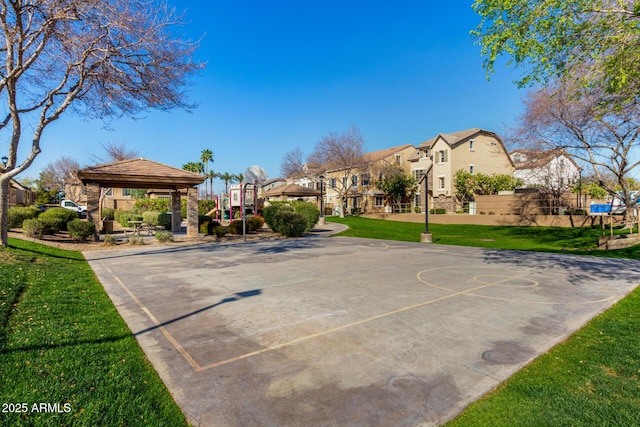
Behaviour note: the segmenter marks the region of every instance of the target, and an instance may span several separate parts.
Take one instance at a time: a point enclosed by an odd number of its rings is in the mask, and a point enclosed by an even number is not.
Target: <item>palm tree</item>
[[[218,174],[218,176],[225,184],[225,194],[228,194],[228,187],[229,183],[235,180],[236,176],[227,172],[223,172],[225,173]]]
[[[234,179],[237,180],[240,185],[243,182],[244,178],[244,177],[243,173],[239,173],[235,175],[234,174]]]
[[[187,163],[182,165],[182,169],[185,170],[195,173],[201,174],[204,173],[204,164],[201,162],[189,162]]]
[[[211,150],[207,148],[208,149],[203,149],[201,153],[200,158],[201,162],[205,165],[204,175],[209,176],[209,163],[214,161],[213,160],[213,154]],[[207,186],[207,182],[205,180],[205,194],[208,194],[209,190]]]
[[[213,170],[209,170],[207,175],[209,180],[210,196],[210,200],[212,200],[213,192],[212,186],[212,182],[214,178],[219,178],[220,176],[220,174],[213,171]]]
[[[182,165],[182,169],[185,170],[195,173],[199,174],[203,174],[204,172],[204,164],[201,162],[189,162],[187,163]],[[199,194],[199,189],[198,192]]]

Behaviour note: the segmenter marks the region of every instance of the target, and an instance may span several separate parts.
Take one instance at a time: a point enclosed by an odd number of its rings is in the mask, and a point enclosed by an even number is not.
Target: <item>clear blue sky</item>
[[[203,37],[197,59],[207,63],[206,69],[193,79],[189,95],[199,106],[193,113],[149,111],[136,120],[125,118],[113,122],[109,131],[98,121],[85,121],[68,113],[46,130],[42,140],[42,153],[23,177],[35,177],[46,164],[62,156],[75,157],[82,166],[90,165],[90,155],[100,152],[100,143],[119,142],[139,151],[142,157],[179,167],[186,162],[199,160],[201,149],[210,148],[215,156],[214,171],[240,173],[253,164],[264,167],[271,178],[279,176],[282,155],[298,146],[308,155],[318,140],[331,131],[341,132],[353,125],[358,126],[365,139],[365,150],[372,151],[408,143],[416,145],[438,134],[477,127],[502,133],[506,127],[512,126],[522,109],[521,100],[524,93],[513,84],[518,75],[500,66],[489,83],[486,79],[479,47],[474,45],[469,33],[480,21],[472,10],[470,0],[431,1],[334,1],[184,1],[171,0],[178,10],[184,9],[189,25],[181,29],[194,39]],[[225,186],[218,180],[213,187],[218,191]]]

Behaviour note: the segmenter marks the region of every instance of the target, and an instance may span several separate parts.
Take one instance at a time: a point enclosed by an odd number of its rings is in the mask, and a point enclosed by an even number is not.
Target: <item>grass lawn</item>
[[[14,239],[10,239],[10,248],[0,248],[0,376],[2,380],[0,426],[110,426],[129,425],[174,426],[187,425],[185,418],[108,297],[81,253]]]
[[[607,257],[640,259],[640,246],[625,249],[608,251],[604,250],[597,250],[597,242],[602,233],[602,228],[528,227],[466,225],[429,224],[429,230],[433,235],[433,243],[466,246],[482,247],[498,249],[509,249],[554,252],[570,252],[576,254],[584,254]],[[344,236],[416,242],[420,242],[420,235],[424,230],[424,224],[373,219],[358,217],[327,217],[327,221],[340,223],[350,226],[348,230],[337,235]]]
[[[495,390],[465,409],[449,426],[640,426],[640,286],[609,310],[597,317],[567,340],[540,357],[506,381]],[[436,243],[497,248],[576,253],[611,257],[640,259],[640,246],[614,251],[592,250],[602,230],[535,227],[502,227],[431,224],[430,229]],[[425,225],[351,217],[342,219],[331,217],[329,221],[343,223],[352,227],[342,235],[418,242]]]

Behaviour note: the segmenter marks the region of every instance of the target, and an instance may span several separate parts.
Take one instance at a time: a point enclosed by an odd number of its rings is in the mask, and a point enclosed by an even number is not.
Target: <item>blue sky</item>
[[[365,139],[365,150],[372,151],[408,143],[416,145],[438,134],[477,127],[502,133],[506,127],[513,126],[522,109],[521,98],[525,94],[512,83],[518,76],[511,70],[498,66],[490,81],[486,80],[479,49],[468,34],[480,21],[471,8],[472,1],[304,1],[170,1],[178,10],[184,10],[188,25],[180,29],[193,39],[203,38],[196,58],[207,63],[206,68],[192,80],[189,97],[199,105],[193,112],[146,112],[136,119],[123,118],[111,123],[108,131],[100,121],[87,121],[68,113],[46,130],[41,143],[42,153],[22,177],[35,177],[46,164],[62,156],[75,157],[83,167],[91,164],[91,154],[100,154],[100,143],[117,142],[139,151],[142,157],[179,167],[186,162],[199,160],[201,149],[212,149],[215,159],[213,169],[219,172],[240,173],[253,164],[264,167],[271,178],[278,176],[283,155],[298,146],[308,155],[317,141],[330,132],[342,132],[353,126],[359,127]],[[225,186],[218,180],[213,187],[218,191]]]

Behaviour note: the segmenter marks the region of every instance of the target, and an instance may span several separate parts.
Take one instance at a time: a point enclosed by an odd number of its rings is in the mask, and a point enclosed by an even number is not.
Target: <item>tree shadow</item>
[[[640,281],[640,261],[635,260],[576,255],[526,251],[486,249],[482,258],[489,264],[510,267],[532,268],[542,271],[552,272],[561,270],[568,273],[568,281],[575,285],[601,280],[611,281],[615,280],[637,285]]]
[[[218,306],[250,297],[257,296],[262,294],[262,290],[258,289],[236,293],[231,297],[225,298],[215,303],[183,315],[142,330],[134,333],[134,336],[138,336],[166,326],[187,318],[209,310]]]

